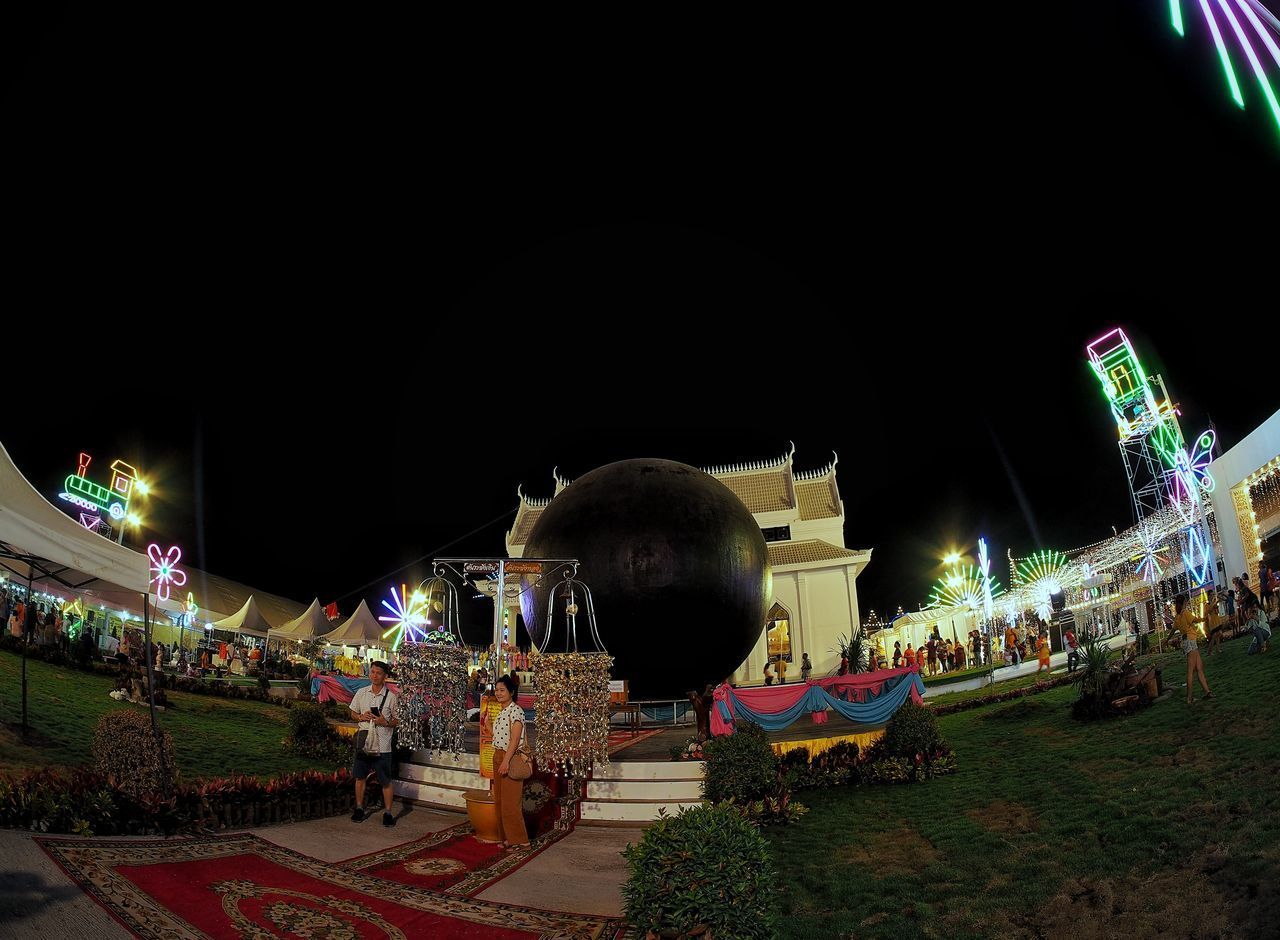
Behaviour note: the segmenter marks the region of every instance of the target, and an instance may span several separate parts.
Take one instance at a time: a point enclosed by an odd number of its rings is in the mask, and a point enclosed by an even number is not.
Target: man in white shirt
[[[356,807],[351,817],[353,822],[362,822],[364,818],[364,798],[366,779],[370,772],[376,772],[378,781],[382,788],[384,806],[383,825],[389,827],[394,826],[396,821],[391,811],[393,798],[393,766],[392,737],[394,728],[398,726],[398,696],[384,685],[390,670],[385,662],[378,661],[372,664],[369,671],[372,684],[356,692],[349,707],[354,718],[361,723],[358,733],[366,732],[363,749],[357,748],[353,764],[355,787]]]

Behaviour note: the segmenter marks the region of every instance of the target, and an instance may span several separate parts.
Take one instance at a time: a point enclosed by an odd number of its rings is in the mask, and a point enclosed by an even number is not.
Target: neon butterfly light
[[[1280,106],[1265,67],[1256,50],[1244,23],[1248,23],[1280,70],[1280,46],[1276,38],[1280,33],[1280,20],[1259,0],[1197,0],[1201,13],[1213,39],[1234,100],[1241,109],[1245,108],[1245,101],[1229,47],[1218,19],[1219,14],[1235,36],[1238,45],[1245,55],[1269,105],[1278,127],[1280,127]],[[1183,11],[1183,0],[1170,0],[1172,23],[1179,35],[1185,37],[1186,27]]]
[[[1162,452],[1166,460],[1173,467],[1170,482],[1172,500],[1186,523],[1191,522],[1201,494],[1208,495],[1214,491],[1216,483],[1209,469],[1213,458],[1212,453],[1216,440],[1216,432],[1210,429],[1200,435],[1192,449],[1182,448]]]

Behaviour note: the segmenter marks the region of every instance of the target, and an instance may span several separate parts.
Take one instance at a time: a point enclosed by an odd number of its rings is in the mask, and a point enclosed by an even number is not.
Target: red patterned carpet
[[[130,931],[143,938],[253,938],[257,940],[306,937],[334,940],[404,940],[421,937],[467,940],[562,940],[613,937],[621,924],[610,919],[492,903],[383,879],[322,862],[246,834],[140,842],[42,838],[37,841],[62,869]]]
[[[628,730],[611,729],[608,733],[607,745],[610,756],[634,744],[662,733],[666,729],[645,730],[635,734]]]
[[[395,882],[447,893],[473,897],[525,864],[568,833],[554,830],[532,841],[528,847],[507,852],[498,844],[481,842],[473,837],[471,823],[463,823],[405,844],[338,863],[340,868]]]

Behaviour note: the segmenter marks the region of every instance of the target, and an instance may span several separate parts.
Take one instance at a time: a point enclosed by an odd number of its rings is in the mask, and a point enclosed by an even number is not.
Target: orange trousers
[[[495,804],[501,827],[504,840],[512,844],[527,844],[529,840],[522,812],[523,798],[523,781],[516,780],[500,775],[494,778],[493,792]]]

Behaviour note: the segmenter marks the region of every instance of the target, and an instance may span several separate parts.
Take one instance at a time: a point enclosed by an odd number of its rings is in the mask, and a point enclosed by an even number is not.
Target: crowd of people
[[[893,668],[919,668],[922,673],[934,675],[963,670],[980,662],[982,653],[982,642],[980,636],[975,640],[976,631],[970,632],[970,642],[967,650],[964,643],[942,637],[935,626],[935,632],[917,649],[909,641],[904,650],[900,641],[895,641],[891,660]]]

